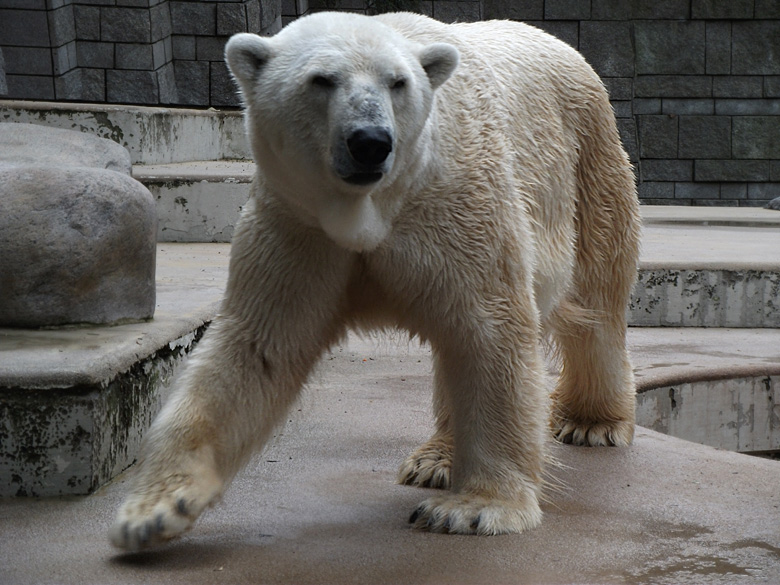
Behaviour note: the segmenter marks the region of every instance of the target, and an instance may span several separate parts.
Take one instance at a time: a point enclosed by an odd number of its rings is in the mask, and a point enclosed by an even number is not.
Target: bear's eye
[[[311,82],[314,86],[327,89],[334,88],[336,85],[336,81],[335,77],[327,75],[321,74],[316,74],[311,78]]]
[[[405,78],[399,78],[394,80],[391,84],[391,89],[395,90],[399,90],[405,88],[407,83],[407,82]]]

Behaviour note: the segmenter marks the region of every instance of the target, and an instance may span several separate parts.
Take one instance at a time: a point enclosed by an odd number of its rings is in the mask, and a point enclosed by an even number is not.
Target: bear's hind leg
[[[451,408],[447,401],[447,396],[438,367],[434,367],[434,395],[433,400],[436,429],[431,438],[407,457],[400,467],[397,480],[399,484],[421,487],[443,489],[449,489],[451,482],[451,475],[453,444],[453,436],[451,426]],[[434,365],[438,360],[438,354],[434,350]]]
[[[554,435],[559,441],[570,444],[596,446],[628,446],[632,441],[634,432],[635,408],[635,397],[633,375],[625,345],[625,327],[620,324],[608,325],[599,323],[575,327],[556,335],[562,366],[561,377],[552,396],[551,424]]]
[[[607,96],[602,93],[591,103],[592,113],[580,120],[582,142],[577,171],[577,244],[573,291],[552,316],[553,331],[562,363],[562,375],[552,397],[552,428],[557,438],[563,442],[584,445],[629,445],[633,438],[635,414],[635,389],[632,369],[626,345],[626,310],[636,278],[639,249],[640,219],[632,168],[621,145]],[[582,309],[589,318],[581,319]]]

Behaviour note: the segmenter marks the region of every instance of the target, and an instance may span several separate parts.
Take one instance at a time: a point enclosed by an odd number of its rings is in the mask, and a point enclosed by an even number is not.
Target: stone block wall
[[[281,28],[280,0],[4,0],[0,5],[0,49],[4,54],[6,87],[2,95],[11,98],[157,105],[161,104],[203,106],[238,106],[238,99],[224,63],[222,51],[228,37],[235,32],[273,33]]]
[[[640,198],[646,203],[745,206],[762,205],[780,194],[780,1],[765,0],[483,0],[483,18],[514,18],[539,26],[579,49],[602,77],[608,89],[625,146],[637,168]]]
[[[602,77],[610,94],[623,141],[637,170],[640,196],[644,202],[707,205],[760,205],[780,195],[780,0],[1,0],[0,5],[0,95],[17,98],[222,107],[238,105],[238,99],[222,58],[223,45],[231,33],[247,30],[263,34],[277,32],[281,26],[312,11],[335,9],[371,13],[410,8],[446,22],[504,18],[526,21],[552,33],[581,51]]]
[[[780,195],[780,64],[780,3],[760,0],[688,0],[676,3],[667,1],[665,19],[632,21],[635,53],[632,110],[637,129],[641,197],[648,203],[687,202],[697,204],[736,205],[758,205]]]
[[[477,21],[482,18],[482,0],[282,0],[282,6],[283,24],[287,24],[296,18],[312,12],[327,10],[341,10],[373,14],[392,11],[410,11],[424,14],[444,22],[468,22]]]
[[[260,34],[272,34],[281,29],[281,6],[279,1],[259,0],[210,1],[200,0],[169,0],[172,26],[172,42],[179,104],[198,106],[208,105],[216,107],[238,105],[236,90],[224,61],[224,46],[229,37],[235,33],[248,31]]]

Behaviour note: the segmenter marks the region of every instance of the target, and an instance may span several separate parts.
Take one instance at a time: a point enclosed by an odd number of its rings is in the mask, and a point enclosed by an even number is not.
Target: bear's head
[[[348,13],[319,13],[299,19],[269,39],[246,33],[234,35],[226,46],[226,61],[241,90],[254,156],[268,190],[290,202],[305,220],[320,225],[337,243],[360,251],[375,247],[387,234],[404,192],[409,190],[428,159],[433,124],[431,113],[435,90],[448,79],[458,64],[459,52],[446,42],[423,45],[411,41],[375,19]]]

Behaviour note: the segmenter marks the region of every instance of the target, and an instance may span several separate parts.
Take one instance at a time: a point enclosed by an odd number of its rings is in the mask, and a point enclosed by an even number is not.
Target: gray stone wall
[[[7,95],[8,91],[5,70],[5,64],[3,54],[0,48],[0,96]]]
[[[224,64],[222,51],[227,38],[235,32],[273,33],[281,28],[280,0],[1,0],[0,5],[0,46],[5,58],[5,97],[21,99],[56,100],[154,105],[161,104],[203,106],[237,106],[239,101]]]
[[[762,205],[780,194],[780,15],[780,2],[773,0],[483,0],[483,18],[514,18],[539,26],[579,49],[602,77],[609,91],[623,140],[637,169],[640,196],[645,203],[747,206]]]
[[[331,10],[345,10],[373,14],[394,11],[409,11],[423,14],[444,22],[467,22],[481,20],[482,16],[482,0],[477,0],[283,0],[283,10],[289,10],[294,6],[298,9],[297,17],[310,11]]]
[[[760,205],[780,195],[780,0],[0,0],[0,46],[5,64],[5,89],[0,72],[0,94],[12,98],[225,107],[239,104],[222,59],[222,49],[230,33],[247,30],[263,34],[276,32],[283,25],[313,10],[336,9],[370,13],[395,9],[412,9],[447,22],[499,18],[523,20],[546,30],[580,50],[603,78],[611,97],[621,135],[638,172],[640,196],[644,202],[707,205]]]

